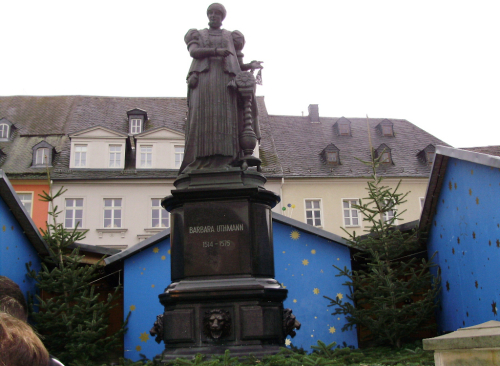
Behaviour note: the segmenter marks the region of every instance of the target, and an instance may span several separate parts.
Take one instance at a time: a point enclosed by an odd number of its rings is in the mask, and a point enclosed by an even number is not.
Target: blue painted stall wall
[[[442,287],[440,299],[440,306],[437,312],[438,326],[440,331],[454,331],[462,327],[472,326],[491,320],[500,320],[498,313],[498,305],[500,301],[500,282],[499,278],[500,252],[500,169],[450,158],[444,180],[431,229],[429,233],[428,247],[430,255],[437,251],[435,262],[441,267]]]
[[[283,307],[292,309],[293,313],[302,326],[294,338],[287,336],[287,344],[290,340],[294,346],[302,347],[308,352],[312,351],[310,345],[317,345],[318,339],[327,344],[334,341],[339,345],[346,344],[358,348],[356,329],[342,333],[341,328],[346,322],[344,316],[332,316],[334,309],[326,306],[331,302],[322,295],[334,298],[338,295],[346,299],[347,287],[342,285],[347,279],[334,276],[339,273],[332,265],[342,268],[346,267],[351,269],[350,249],[342,245],[277,222],[273,222],[274,251],[275,263],[275,278],[288,289],[288,297]]]
[[[30,242],[24,234],[23,230],[17,221],[5,202],[0,197],[0,275],[8,277],[18,284],[27,298],[27,293],[34,294],[36,289],[34,280],[26,276],[27,271],[25,264],[31,261],[32,268],[38,271],[40,268],[40,260],[38,254]]]
[[[310,345],[316,345],[319,339],[328,344],[334,341],[341,346],[342,342],[357,347],[356,331],[341,332],[341,328],[345,323],[345,318],[341,316],[332,316],[333,309],[328,307],[329,301],[322,296],[336,297],[338,293],[345,298],[347,288],[342,285],[344,278],[334,277],[338,273],[332,265],[351,268],[349,248],[280,223],[273,222],[273,227],[276,279],[289,289],[288,297],[283,306],[291,308],[302,325],[295,338],[287,337],[294,345],[311,352]],[[124,261],[124,314],[132,311],[124,341],[125,347],[125,357],[136,361],[140,359],[139,354],[144,354],[147,358],[152,359],[164,350],[163,342],[159,346],[149,334],[157,315],[164,311],[157,297],[170,282],[170,241],[167,239],[133,255]]]
[[[124,337],[124,357],[136,361],[140,359],[140,353],[152,359],[163,351],[164,343],[157,344],[149,334],[149,330],[153,327],[157,315],[162,314],[164,310],[157,297],[171,283],[170,262],[170,241],[168,237],[167,239],[142,251],[135,254],[124,261],[124,316],[131,312],[128,326],[128,330]]]

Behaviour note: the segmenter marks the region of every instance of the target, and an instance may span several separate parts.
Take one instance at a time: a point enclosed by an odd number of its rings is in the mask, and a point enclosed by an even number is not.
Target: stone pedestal
[[[175,184],[177,189],[161,203],[171,214],[171,245],[172,283],[159,298],[165,309],[163,320],[165,352],[157,359],[165,362],[175,358],[199,353],[212,354],[223,354],[228,348],[233,355],[246,355],[250,353],[259,356],[276,353],[280,346],[284,346],[283,305],[287,293],[274,278],[274,264],[271,209],[279,202],[279,197],[273,193],[264,189],[265,178],[257,172],[236,168],[224,171],[198,171],[179,177]]]
[[[437,337],[423,340],[423,348],[426,350],[434,350],[435,366],[460,366],[493,365],[500,365],[500,322],[496,321],[489,321],[489,322],[466,328],[462,328],[452,333]]]

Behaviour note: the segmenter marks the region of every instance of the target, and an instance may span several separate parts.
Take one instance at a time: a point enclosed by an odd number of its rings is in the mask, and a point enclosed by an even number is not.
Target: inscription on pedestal
[[[232,274],[251,274],[251,254],[250,245],[251,241],[249,225],[248,203],[244,201],[233,201],[229,202],[221,201],[220,202],[188,203],[184,204],[184,242],[185,276],[227,275]]]

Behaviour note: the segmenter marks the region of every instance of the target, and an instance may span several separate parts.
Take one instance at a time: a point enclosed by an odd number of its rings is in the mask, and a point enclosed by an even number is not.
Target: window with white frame
[[[5,123],[1,123],[3,124],[0,124],[0,138],[9,138],[9,125]]]
[[[122,228],[122,198],[113,198],[111,199],[104,199],[104,228]]]
[[[120,168],[121,166],[121,152],[122,146],[120,145],[109,145],[109,167],[112,168]]]
[[[156,198],[151,200],[151,213],[152,211],[151,220],[151,227],[156,228],[169,228],[169,212],[164,209],[161,205],[161,199],[156,199]]]
[[[393,136],[393,128],[392,124],[383,124],[381,125],[382,129],[382,132],[383,136]]]
[[[339,134],[343,136],[349,136],[350,134],[350,127],[348,123],[340,123],[338,126],[339,130]]]
[[[137,119],[133,118],[135,119],[131,119],[131,134],[138,134],[142,132],[142,119]]]
[[[355,208],[353,206],[358,204],[358,200],[356,199],[344,199],[342,203],[343,205],[344,226],[347,227],[359,227],[360,225],[359,215],[359,211]]]
[[[434,161],[435,153],[434,151],[427,151],[426,154],[426,159],[428,164],[431,165],[432,165],[433,161]]]
[[[83,198],[66,198],[65,201],[65,222],[64,224],[65,228],[83,228]]]
[[[74,148],[75,149],[74,156],[74,166],[77,167],[86,167],[87,155],[87,145],[75,145]]]
[[[321,204],[320,200],[314,199],[306,200],[305,201],[306,223],[315,226],[322,226],[321,209]]]
[[[393,202],[385,201],[384,202],[384,206],[385,204],[386,208],[390,208],[385,212],[383,212],[382,217],[383,221],[386,222],[393,219],[394,218],[396,213],[396,209],[394,204]]]
[[[391,161],[390,152],[386,151],[384,151],[383,153],[382,151],[382,156],[380,162],[381,163],[385,164],[389,164]]]
[[[21,202],[26,210],[31,217],[32,215],[33,197],[33,193],[29,192],[16,192]]]
[[[327,152],[326,155],[328,164],[329,163],[333,164],[337,164],[338,162],[338,153],[337,151],[333,151],[331,152]]]
[[[48,165],[49,149],[47,148],[40,148],[36,150],[35,165]]]
[[[152,145],[141,145],[140,152],[141,156],[140,167],[143,168],[152,167],[152,157],[153,149]]]
[[[175,161],[175,168],[179,168],[181,166],[184,156],[184,146],[176,146],[174,147]]]

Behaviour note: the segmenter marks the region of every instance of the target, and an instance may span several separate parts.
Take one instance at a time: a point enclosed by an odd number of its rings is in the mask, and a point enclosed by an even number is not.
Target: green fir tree
[[[360,201],[356,206],[362,217],[368,234],[361,236],[344,231],[349,235],[348,242],[360,251],[353,257],[360,265],[358,269],[352,271],[347,268],[334,267],[339,270],[338,276],[348,277],[344,285],[349,286],[350,294],[346,296],[353,302],[346,302],[337,297],[334,299],[324,296],[331,301],[329,306],[336,308],[332,315],[345,315],[347,322],[343,327],[343,331],[350,329],[354,326],[363,327],[369,331],[369,338],[379,344],[386,344],[400,348],[403,342],[417,331],[428,327],[436,305],[435,299],[440,289],[439,278],[434,277],[429,270],[435,264],[424,259],[426,253],[422,233],[416,228],[408,232],[403,232],[395,228],[396,221],[402,219],[403,212],[396,209],[404,203],[408,193],[399,193],[400,182],[394,189],[383,184],[383,178],[376,174],[382,158],[374,158],[372,153],[371,162],[363,162],[372,167],[372,174],[367,187],[368,197]]]
[[[54,200],[63,195],[65,191],[62,187],[58,192],[52,195],[52,186],[49,175],[49,193],[44,191],[39,200],[49,203],[49,219],[46,230],[41,229],[43,236],[49,247],[49,254],[43,260],[41,270],[37,273],[27,265],[28,275],[36,280],[38,289],[44,292],[43,298],[37,295],[35,303],[39,311],[34,311],[33,300],[31,306],[31,315],[35,323],[37,331],[42,335],[44,344],[50,353],[61,360],[65,364],[70,366],[83,365],[93,365],[106,360],[109,352],[121,344],[121,340],[126,328],[126,321],[118,332],[110,336],[106,336],[110,310],[114,307],[112,303],[119,297],[118,287],[102,302],[92,283],[99,277],[99,271],[103,264],[99,262],[92,265],[82,264],[83,255],[79,255],[79,248],[69,249],[70,245],[85,238],[85,232],[80,232],[77,228],[70,230],[65,229],[62,223],[58,223],[58,217],[61,212],[54,204]]]

